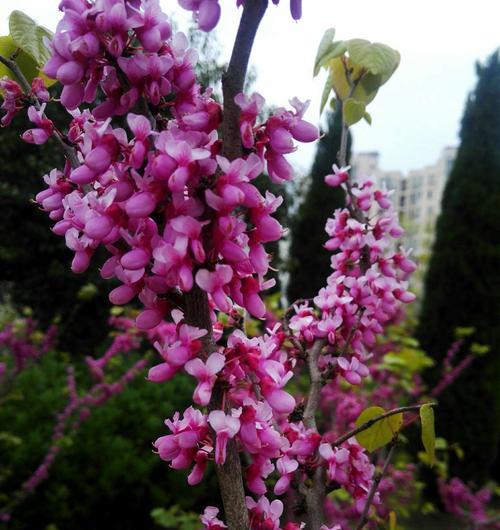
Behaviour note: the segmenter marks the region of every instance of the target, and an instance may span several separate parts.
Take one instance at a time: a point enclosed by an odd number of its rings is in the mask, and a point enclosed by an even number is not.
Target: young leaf
[[[320,67],[322,66],[326,68],[328,67],[328,63],[333,59],[341,56],[345,53],[346,47],[343,41],[332,42],[328,48],[318,64],[318,69],[315,68],[315,76],[319,71]]]
[[[396,433],[398,433],[403,423],[403,413],[398,413],[377,421],[369,427],[355,435],[358,443],[371,452],[385,445],[391,441]],[[382,407],[374,406],[366,409],[360,414],[355,423],[356,427],[359,427],[365,423],[385,413],[385,411]]]
[[[393,511],[392,510],[389,514],[389,530],[396,530],[397,517],[395,512]]]
[[[53,36],[49,30],[41,26],[38,26],[35,21],[21,11],[14,10],[9,17],[9,27],[12,38],[17,47],[21,49],[32,57],[38,66],[42,66],[47,62],[50,57],[50,51],[46,46],[44,42],[45,37],[51,39]]]
[[[30,83],[38,73],[38,69],[34,60],[28,55],[21,50],[16,56],[15,60],[21,71]],[[19,48],[14,42],[11,36],[2,36],[0,39],[0,53],[3,57],[8,58],[14,54]],[[18,80],[9,68],[2,63],[0,63],[0,77],[6,76],[11,79]]]
[[[318,74],[322,64],[323,63],[323,59],[332,44],[335,34],[335,28],[328,28],[325,32],[320,42],[317,52],[314,65],[314,77]]]
[[[358,122],[364,117],[366,109],[365,105],[361,102],[357,101],[352,98],[349,98],[345,100],[343,108],[343,115],[345,123],[350,126]]]
[[[434,410],[429,404],[425,404],[420,409],[421,430],[422,442],[429,460],[431,467],[435,462],[435,439]]]
[[[370,43],[369,41],[361,39],[353,39],[345,42],[351,60],[355,63],[360,65],[365,68],[371,73],[375,75],[380,75],[385,78],[384,83],[391,76],[399,64],[400,60],[400,54],[395,50],[381,43]]]

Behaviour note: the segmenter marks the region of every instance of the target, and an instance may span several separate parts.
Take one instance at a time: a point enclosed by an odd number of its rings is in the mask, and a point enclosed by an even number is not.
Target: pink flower
[[[205,530],[221,530],[228,527],[216,517],[219,512],[219,508],[209,506],[205,508],[203,515],[200,516],[201,521],[204,526]]]
[[[240,428],[240,420],[232,415],[227,415],[221,410],[215,410],[210,412],[208,417],[208,421],[216,434],[215,462],[220,465],[224,463],[226,458],[226,449],[228,440],[233,438],[238,432]]]
[[[351,384],[356,385],[360,383],[363,377],[369,376],[369,371],[367,367],[363,364],[360,361],[357,357],[352,357],[350,363],[346,358],[342,357],[337,357],[337,363],[341,371],[342,376]]]
[[[213,387],[217,378],[217,374],[223,369],[225,362],[225,356],[216,352],[211,354],[205,364],[201,359],[197,358],[187,362],[185,366],[186,372],[197,378],[198,384],[193,395],[193,400],[200,405],[205,406],[209,403]]]
[[[231,281],[233,274],[231,267],[227,265],[216,265],[215,270],[212,272],[205,269],[200,269],[196,275],[195,280],[199,287],[210,294],[218,308],[226,313],[230,311],[232,306],[231,302],[224,290],[223,287]]]

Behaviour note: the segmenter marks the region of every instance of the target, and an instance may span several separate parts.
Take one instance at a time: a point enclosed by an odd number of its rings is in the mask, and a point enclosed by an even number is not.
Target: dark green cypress
[[[476,331],[471,340],[490,346],[491,352],[479,359],[440,397],[436,430],[451,442],[459,442],[465,452],[465,459],[452,462],[451,473],[481,483],[491,475],[500,439],[500,205],[500,56],[497,51],[482,65],[477,65],[478,82],[466,105],[461,127],[461,142],[455,163],[444,191],[441,214],[438,220],[434,246],[425,282],[425,291],[418,332],[422,347],[437,360],[437,368],[430,377],[431,383],[437,380],[440,363],[453,339],[455,329],[460,326],[474,327]]]
[[[290,276],[288,288],[288,298],[291,303],[300,298],[309,298],[315,296],[320,288],[325,285],[326,278],[331,273],[330,264],[331,253],[322,247],[328,238],[324,230],[327,218],[331,216],[335,209],[344,206],[344,191],[340,188],[332,188],[324,184],[324,176],[332,173],[332,165],[337,162],[337,155],[340,147],[341,129],[341,118],[337,113],[329,113],[328,118],[328,128],[319,142],[315,158],[308,181],[308,186],[305,197],[291,223],[291,240],[289,262],[289,268]],[[349,139],[347,161],[350,156],[350,143]]]

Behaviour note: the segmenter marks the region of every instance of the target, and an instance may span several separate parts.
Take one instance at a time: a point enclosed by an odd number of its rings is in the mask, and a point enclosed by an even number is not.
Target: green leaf
[[[328,28],[325,32],[319,44],[315,60],[314,67],[314,77],[318,74],[322,64],[323,64],[323,58],[327,53],[331,46],[335,35],[335,28]]]
[[[44,38],[52,39],[53,35],[48,29],[37,25],[35,21],[21,11],[14,10],[9,17],[9,25],[10,33],[14,42],[18,47],[31,56],[39,67],[43,66],[47,62],[51,55],[50,51],[46,46],[44,42]]]
[[[330,94],[332,90],[331,82],[331,78],[330,74],[329,74],[325,83],[325,85],[322,94],[320,106],[320,115],[321,115],[330,95]]]
[[[20,51],[15,58],[17,64],[26,78],[27,78],[30,83],[38,73],[38,68],[34,60],[29,55],[22,51]],[[0,55],[7,58],[13,55],[19,48],[14,42],[11,36],[2,36],[0,39]],[[0,77],[6,76],[12,79],[19,81],[9,68],[2,63],[0,63]]]
[[[343,113],[344,121],[350,126],[358,122],[364,117],[366,110],[365,104],[356,100],[352,98],[349,98],[345,100],[343,108]]]
[[[319,71],[320,67],[328,68],[330,61],[334,59],[343,55],[346,51],[346,47],[343,41],[338,41],[331,44],[321,59],[321,61],[318,65],[317,70],[315,65],[315,76]]]
[[[395,512],[393,511],[392,510],[389,514],[389,530],[396,530],[397,517]]]
[[[356,435],[357,441],[366,449],[371,452],[389,443],[399,431],[403,423],[403,413],[398,413],[377,421],[369,427]],[[355,423],[356,427],[359,427],[365,423],[385,413],[385,411],[382,407],[374,406],[366,409],[360,414]]]
[[[482,356],[487,354],[490,350],[490,346],[474,342],[473,342],[470,347],[470,351],[473,355]]]
[[[370,114],[371,113],[365,112],[363,116],[363,119],[370,125],[372,125],[372,118]]]
[[[383,83],[388,80],[399,64],[400,60],[400,53],[386,45],[379,43],[372,43],[363,39],[353,39],[345,42],[346,47],[350,57],[353,62],[361,66],[374,75],[381,75],[384,79]]]
[[[422,442],[429,460],[429,463],[432,467],[436,461],[435,456],[435,430],[434,411],[432,405],[426,404],[420,407],[421,430]]]

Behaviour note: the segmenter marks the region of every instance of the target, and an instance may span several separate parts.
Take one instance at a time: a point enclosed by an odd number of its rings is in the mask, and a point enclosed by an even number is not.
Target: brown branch
[[[418,404],[420,405],[405,406],[394,409],[386,412],[367,421],[358,427],[355,428],[336,439],[332,444],[333,448],[334,447],[338,446],[353,436],[367,429],[379,421],[386,418],[399,413],[410,412],[418,412],[424,404]],[[427,403],[424,405],[428,405],[433,407],[437,406],[437,403]]]
[[[15,60],[9,59],[0,55],[0,62],[4,64],[17,78],[26,96],[33,100],[35,106],[39,111],[41,107],[40,100],[33,94],[31,94],[31,86],[19,67]],[[67,143],[66,143],[58,132],[54,130],[52,133],[52,137],[58,142],[64,153],[69,162],[74,169],[80,165],[76,154],[76,150]],[[47,117],[44,113],[44,117],[47,118]]]
[[[303,422],[306,427],[318,431],[315,416],[320,404],[320,396],[323,383],[323,378],[318,366],[318,360],[322,349],[326,341],[322,339],[316,342],[308,353],[307,358],[308,369],[310,377],[310,386],[306,405],[303,416]],[[319,466],[315,469],[310,486],[306,484],[301,489],[305,499],[307,514],[307,528],[311,530],[319,530],[324,521],[323,505],[326,493],[325,486],[325,471],[324,466]]]
[[[368,521],[368,516],[369,510],[380,483],[387,470],[395,449],[397,441],[397,434],[396,437],[392,440],[390,448],[382,468],[381,472],[376,474],[370,489],[360,520],[355,530],[362,530]]]
[[[310,379],[310,387],[307,402],[303,416],[303,422],[306,427],[317,430],[315,415],[319,407],[321,389],[323,384],[321,372],[318,367],[318,360],[322,349],[325,344],[325,340],[321,339],[322,340],[317,340],[309,352],[307,358],[307,362]]]
[[[244,5],[243,12],[234,45],[228,69],[223,76],[222,83],[224,106],[224,116],[221,133],[223,144],[223,154],[231,160],[240,156],[242,152],[239,125],[240,110],[234,100],[235,96],[243,90],[250,55],[256,33],[261,20],[267,8],[268,0],[247,0]]]

